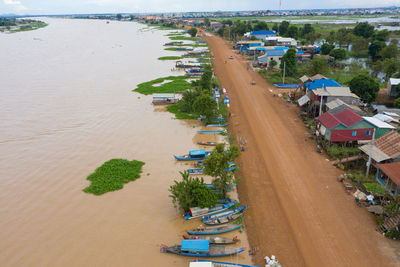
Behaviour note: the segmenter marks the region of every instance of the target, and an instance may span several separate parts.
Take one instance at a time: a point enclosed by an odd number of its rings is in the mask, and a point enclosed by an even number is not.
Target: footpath
[[[248,207],[245,218],[250,245],[255,253],[255,263],[261,266],[265,265],[264,256],[274,254],[284,266],[398,266],[399,262],[396,258],[396,242],[385,238],[375,231],[376,225],[375,218],[364,209],[360,209],[354,202],[353,197],[345,193],[337,178],[340,173],[325,157],[315,152],[315,143],[308,139],[308,133],[297,113],[297,109],[292,105],[286,105],[283,100],[273,96],[269,90],[272,86],[256,73],[247,69],[246,61],[234,53],[230,44],[218,36],[205,36],[214,57],[215,72],[221,82],[221,86],[227,88],[231,103],[230,131],[242,140],[246,140],[246,147],[239,160],[240,169],[237,175],[241,180],[238,187],[241,202]],[[228,59],[232,55],[235,59]],[[256,85],[250,84],[254,80]]]

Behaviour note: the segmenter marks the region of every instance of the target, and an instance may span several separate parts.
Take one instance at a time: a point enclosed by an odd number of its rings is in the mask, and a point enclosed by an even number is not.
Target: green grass
[[[138,87],[132,91],[134,91],[147,95],[155,93],[174,93],[179,91],[183,91],[192,87],[190,83],[185,80],[190,78],[191,77],[181,76],[169,76],[167,77],[159,78],[154,80],[142,83],[136,86]],[[153,86],[153,85],[164,82],[166,80],[170,80],[170,82],[165,83],[159,86]]]
[[[171,113],[175,114],[175,118],[178,119],[197,119],[198,117],[198,115],[194,114],[189,114],[180,112],[179,109],[179,104],[172,104],[167,106],[167,111],[171,112]]]
[[[182,32],[172,32],[165,35],[166,36],[183,36],[186,34]]]
[[[95,172],[91,174],[87,177],[87,180],[91,181],[91,185],[82,190],[87,193],[91,193],[95,195],[101,195],[108,192],[122,189],[124,184],[135,180],[139,178],[142,171],[142,166],[146,163],[139,161],[134,160],[130,161],[124,159],[111,159],[95,170]]]
[[[380,183],[365,183],[363,184],[367,191],[375,195],[383,195],[387,192],[385,190]]]
[[[14,30],[10,30],[9,33],[15,33],[19,32],[30,31],[46,27],[48,24],[41,22],[32,22],[34,23],[30,23],[26,28],[21,28]]]
[[[167,47],[169,48],[164,48],[164,50],[168,51],[186,51],[184,50],[176,50],[179,48],[177,47]],[[188,49],[187,51],[189,51]]]
[[[327,153],[331,158],[336,159],[340,159],[352,156],[360,153],[359,147],[358,149],[357,147],[353,148],[343,147],[339,146],[333,145],[327,148]]]
[[[185,40],[194,41],[198,41],[198,38],[194,37],[178,36],[173,36],[169,37],[169,39],[174,40]]]
[[[373,175],[369,175],[367,178],[364,171],[354,171],[350,173],[347,173],[348,178],[353,181],[358,182],[369,182],[377,180],[375,179],[377,178]]]
[[[165,56],[163,57],[159,57],[158,60],[178,60],[184,58],[180,56]]]

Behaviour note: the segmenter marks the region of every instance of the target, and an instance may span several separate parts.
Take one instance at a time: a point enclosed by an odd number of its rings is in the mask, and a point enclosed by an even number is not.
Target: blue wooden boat
[[[201,260],[197,260],[190,263],[192,263],[200,262],[201,263],[210,263],[212,264],[208,267],[259,267],[259,265],[255,266],[251,265],[247,265],[235,263],[223,262],[217,261]],[[197,267],[194,263],[193,266],[191,265],[188,267]]]
[[[193,229],[187,230],[187,233],[193,235],[207,235],[222,234],[224,233],[233,231],[240,228],[243,225],[241,224],[231,224],[227,225],[223,225],[211,227],[199,227],[195,229]]]
[[[221,124],[206,124],[206,127],[223,127],[228,126],[228,123],[225,123]]]
[[[199,73],[186,73],[183,75],[187,76],[192,77],[199,77],[203,74]]]
[[[175,159],[179,161],[184,161],[201,160],[207,158],[211,151],[206,151],[203,149],[199,149],[201,150],[193,150],[189,151],[189,154],[181,156],[178,156],[174,155]]]
[[[213,190],[216,190],[216,187],[212,184],[205,184],[206,186]],[[228,190],[229,188],[228,193],[232,187],[236,186],[236,184],[234,183],[228,188]]]
[[[185,219],[188,220],[205,216],[220,212],[228,209],[232,207],[237,203],[233,201],[233,202],[228,203],[219,205],[212,207],[204,208],[194,207],[189,209],[189,212],[185,213],[184,216]]]
[[[189,173],[192,174],[203,174],[204,173],[204,169],[202,168],[198,169],[189,169]]]
[[[182,235],[183,239],[204,239],[209,240],[210,244],[219,244],[221,245],[234,244],[240,241],[236,236],[232,238],[230,238],[219,236],[190,236]]]
[[[224,118],[223,117],[219,117],[211,121],[216,122],[220,122],[224,121]],[[205,117],[201,116],[198,118],[200,121],[205,121]]]
[[[240,217],[242,216],[242,212],[245,208],[245,206],[241,206],[241,207],[230,210],[228,210],[218,213],[202,217],[202,221],[207,225],[219,225],[235,221],[236,220]]]
[[[225,130],[218,130],[214,131],[198,131],[199,134],[220,134],[225,132]]]
[[[219,198],[217,201],[217,203],[221,204],[225,204],[230,202],[233,201],[229,198]]]
[[[181,245],[177,245],[171,246],[161,245],[161,252],[167,253],[171,253],[184,256],[197,257],[221,257],[233,255],[243,252],[246,249],[242,248],[234,248],[222,245],[209,244],[209,240],[200,239],[195,240],[182,240]]]

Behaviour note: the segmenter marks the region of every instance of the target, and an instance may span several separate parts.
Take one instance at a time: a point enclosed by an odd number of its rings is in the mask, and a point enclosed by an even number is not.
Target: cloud
[[[5,5],[9,5],[13,7],[14,9],[18,11],[22,10],[26,10],[27,9],[20,1],[14,0],[3,0],[3,2]]]

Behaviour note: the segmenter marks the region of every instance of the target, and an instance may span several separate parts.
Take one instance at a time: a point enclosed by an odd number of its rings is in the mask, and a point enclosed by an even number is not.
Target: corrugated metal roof
[[[333,115],[335,115],[341,112],[346,109],[350,109],[355,113],[361,116],[364,114],[362,110],[356,109],[356,107],[355,106],[351,106],[346,104],[342,104],[344,105],[341,105],[332,109],[329,109],[329,112]]]
[[[355,113],[349,109],[345,109],[334,116],[341,122],[341,123],[348,127],[350,127],[362,120],[362,117]]]
[[[311,80],[322,79],[328,79],[328,78],[321,74],[317,74],[315,75],[309,78],[311,78]]]
[[[333,86],[335,87],[329,86],[324,87],[326,88],[320,88],[316,89],[313,91],[315,95],[330,96],[338,96],[336,97],[343,96],[351,97],[360,98],[351,92],[349,87]]]
[[[311,100],[309,98],[307,95],[305,95],[303,96],[296,101],[298,102],[299,106],[302,106]]]
[[[191,240],[182,240],[181,245],[181,249],[185,251],[191,251],[208,252],[209,250],[209,240],[199,239],[195,239]]]
[[[303,83],[309,80],[311,78],[307,77],[309,76],[303,75],[300,79]]]
[[[390,129],[394,129],[396,128],[391,125],[376,118],[372,117],[364,117],[362,118],[375,126],[379,128]]]
[[[400,84],[400,79],[396,78],[390,78],[389,81],[391,85],[396,85]]]
[[[327,112],[317,117],[317,120],[321,122],[327,129],[331,129],[341,123],[340,122],[335,116],[328,112]]]
[[[400,185],[400,162],[396,162],[392,163],[378,164],[377,167],[389,177],[396,185]]]
[[[390,159],[390,157],[382,151],[373,145],[372,147],[372,151],[371,149],[371,145],[369,144],[367,144],[360,147],[359,147],[361,151],[362,151],[366,154],[369,155],[371,151],[371,156],[374,161],[378,162],[378,163],[388,159]]]
[[[342,105],[346,105],[346,103],[339,99],[335,99],[327,103],[326,104],[326,105],[328,108],[330,110]]]
[[[280,50],[275,49],[271,50],[266,50],[266,55],[269,56],[283,56],[286,52],[286,50]]]
[[[400,134],[395,131],[390,131],[384,135],[379,138],[375,140],[374,145],[375,146],[386,154],[390,157],[393,158],[397,158],[395,157],[400,156]]]

